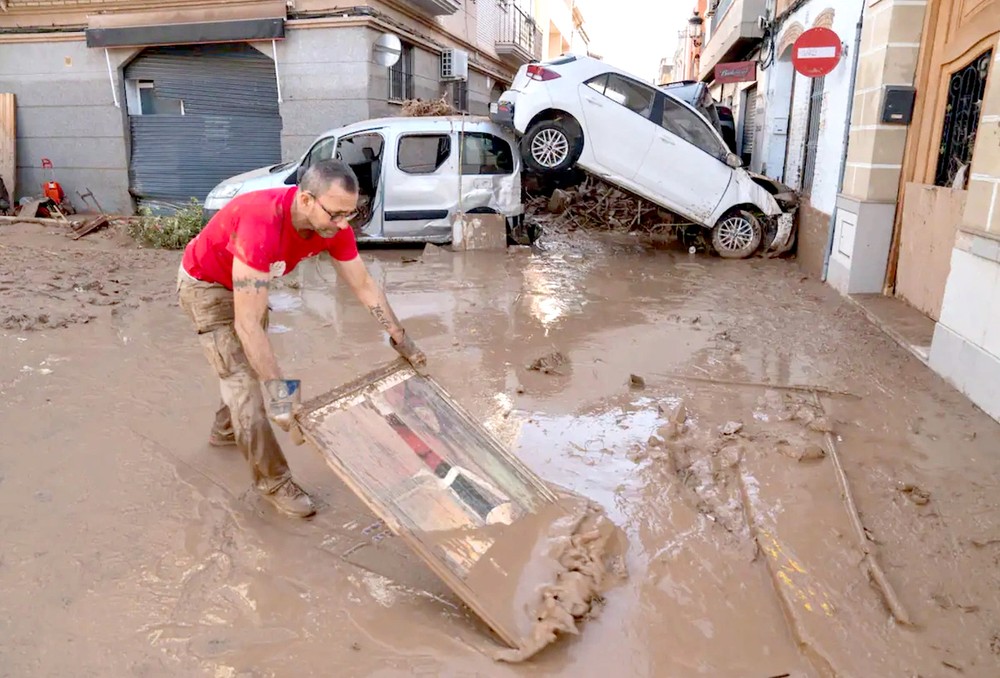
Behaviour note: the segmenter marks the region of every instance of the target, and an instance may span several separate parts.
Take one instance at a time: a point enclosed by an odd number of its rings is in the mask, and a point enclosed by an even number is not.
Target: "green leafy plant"
[[[128,227],[128,234],[143,246],[155,248],[175,250],[184,248],[202,229],[207,224],[201,203],[193,197],[190,202],[170,216],[154,216],[148,207],[140,207],[138,218],[130,221]]]

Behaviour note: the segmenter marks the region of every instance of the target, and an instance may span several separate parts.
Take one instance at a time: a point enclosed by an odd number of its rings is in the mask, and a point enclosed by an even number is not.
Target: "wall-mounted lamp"
[[[704,20],[698,13],[696,9],[688,21],[688,29],[687,33],[690,40],[691,40],[695,47],[701,47],[703,38],[703,28]]]

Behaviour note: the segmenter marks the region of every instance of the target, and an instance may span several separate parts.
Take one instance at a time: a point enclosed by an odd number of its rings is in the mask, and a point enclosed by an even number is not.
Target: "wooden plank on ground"
[[[540,523],[553,522],[568,516],[549,487],[492,438],[477,420],[455,403],[433,379],[419,375],[401,359],[305,404],[297,418],[307,440],[317,448],[334,471],[394,533],[400,536],[454,592],[460,596],[510,647],[524,647],[531,629],[520,616],[523,606],[512,605],[512,599],[532,592],[502,591],[518,582],[518,575],[525,567],[525,548],[511,548],[512,542],[528,543]]]
[[[16,202],[16,98],[14,93],[0,93],[0,174],[10,195],[12,203]]]
[[[913,636],[895,626],[877,591],[869,584],[864,565],[864,554],[860,551],[831,459],[796,461],[768,447],[748,446],[741,464],[741,486],[747,518],[768,567],[791,628],[801,646],[823,675],[880,676],[907,675],[916,662]]]

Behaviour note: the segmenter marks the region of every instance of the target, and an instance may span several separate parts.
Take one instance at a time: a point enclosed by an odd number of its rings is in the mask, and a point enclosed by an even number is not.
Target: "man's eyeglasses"
[[[345,220],[349,221],[353,219],[358,215],[358,211],[346,212],[332,212],[325,207],[321,202],[318,197],[310,193],[316,203],[330,218],[333,222],[337,222],[341,220]]]

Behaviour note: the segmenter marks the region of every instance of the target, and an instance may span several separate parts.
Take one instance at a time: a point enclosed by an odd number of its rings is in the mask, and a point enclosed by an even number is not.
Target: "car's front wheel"
[[[714,250],[723,258],[738,259],[746,258],[754,254],[761,244],[763,230],[759,219],[750,211],[743,209],[737,209],[722,218],[713,229],[711,241]]]
[[[522,154],[523,159],[528,168],[537,173],[550,173],[567,171],[578,159],[578,136],[571,126],[560,120],[547,120],[537,123],[528,130],[521,142]]]

